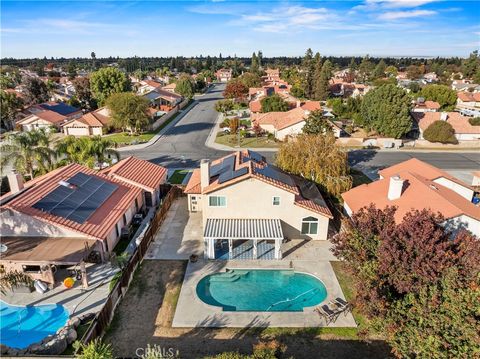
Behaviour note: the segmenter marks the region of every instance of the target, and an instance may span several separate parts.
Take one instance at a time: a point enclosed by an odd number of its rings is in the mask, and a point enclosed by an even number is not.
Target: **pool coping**
[[[219,307],[204,303],[196,294],[196,288],[198,283],[204,276],[219,272],[223,272],[227,269],[261,269],[293,270],[297,272],[312,275],[323,283],[327,290],[327,297],[320,305],[325,304],[337,297],[345,298],[329,261],[292,261],[292,267],[284,261],[269,261],[249,260],[241,261],[237,260],[229,261],[200,260],[195,263],[189,263],[186,270],[172,325],[172,327],[357,327],[356,323],[351,313],[340,314],[336,322],[327,324],[314,310],[317,306],[305,307],[303,311],[292,312],[226,311]]]

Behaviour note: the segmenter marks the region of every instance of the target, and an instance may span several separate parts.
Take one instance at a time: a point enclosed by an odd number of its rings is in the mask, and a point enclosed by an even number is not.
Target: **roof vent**
[[[438,187],[434,186],[436,185],[430,184],[430,188],[434,190],[438,190]]]

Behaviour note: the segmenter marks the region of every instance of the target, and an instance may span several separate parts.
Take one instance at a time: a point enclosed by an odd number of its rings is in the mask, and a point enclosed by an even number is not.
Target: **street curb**
[[[194,106],[198,104],[198,100],[194,100],[189,106],[179,111],[183,111],[178,115],[177,115],[175,119],[166,126],[155,135],[147,142],[142,144],[132,145],[120,147],[116,149],[118,152],[135,150],[147,148],[157,142],[169,129],[177,124]]]

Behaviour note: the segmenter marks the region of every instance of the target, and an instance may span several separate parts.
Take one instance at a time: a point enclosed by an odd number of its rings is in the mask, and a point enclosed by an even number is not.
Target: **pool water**
[[[31,344],[39,341],[51,334],[55,334],[57,330],[64,326],[69,318],[69,313],[64,306],[55,304],[34,306],[13,306],[0,300],[0,343],[11,347],[23,349],[27,347]]]
[[[197,285],[196,291],[199,298],[207,304],[222,307],[224,311],[263,311],[272,312],[295,311],[303,311],[303,308],[317,305],[324,301],[327,295],[326,289],[322,282],[315,277],[304,273],[299,273],[292,270],[240,270],[236,269],[225,272],[208,275],[201,279]]]

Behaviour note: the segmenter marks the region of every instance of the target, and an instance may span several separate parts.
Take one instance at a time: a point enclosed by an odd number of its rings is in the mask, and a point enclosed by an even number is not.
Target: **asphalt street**
[[[195,104],[190,111],[183,116],[174,126],[170,127],[158,141],[146,148],[133,151],[122,151],[122,157],[133,155],[160,164],[169,168],[192,168],[198,166],[200,160],[204,158],[213,159],[224,156],[227,152],[210,148],[205,145],[206,140],[218,117],[217,113],[214,109],[215,102],[221,99],[225,84],[215,84],[208,93],[195,97]],[[378,170],[414,157],[459,176],[468,181],[468,177],[464,174],[476,170],[480,170],[480,153],[451,151],[441,152],[399,151],[354,150],[349,152],[349,161],[351,165],[364,171],[373,178]],[[275,153],[269,152],[262,153],[268,160],[272,161]]]

